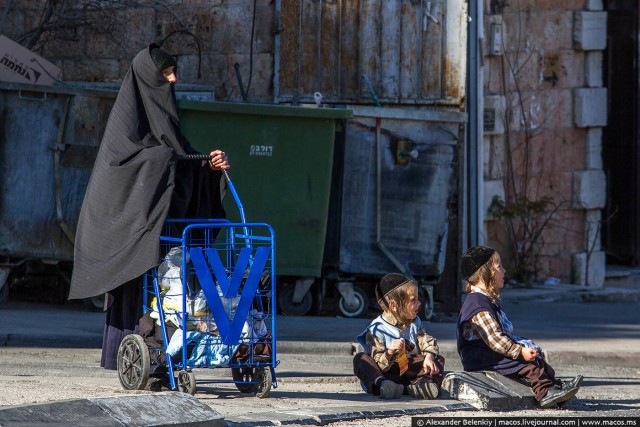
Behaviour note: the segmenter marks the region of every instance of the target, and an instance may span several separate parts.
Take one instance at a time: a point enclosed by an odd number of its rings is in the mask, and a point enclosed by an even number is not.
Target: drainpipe
[[[279,82],[280,68],[280,63],[281,59],[280,55],[281,37],[282,26],[281,15],[281,0],[275,0],[275,28],[274,51],[274,75],[273,79],[274,95],[273,100],[274,104],[278,104],[280,96],[280,86]]]
[[[482,103],[483,99],[481,55],[482,53],[480,49],[482,25],[482,15],[481,2],[471,1],[469,5],[468,34],[468,68],[467,109],[469,116],[467,127],[467,153],[465,189],[467,230],[462,236],[462,249],[483,243],[482,232],[483,223],[482,202],[483,187],[482,182],[482,134],[483,124]]]

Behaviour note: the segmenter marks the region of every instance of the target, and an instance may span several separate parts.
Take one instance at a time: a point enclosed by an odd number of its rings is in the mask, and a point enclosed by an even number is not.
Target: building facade
[[[465,0],[269,0],[95,1],[72,1],[4,0],[0,5],[3,12],[2,32],[57,65],[62,71],[62,81],[120,82],[134,54],[151,41],[160,42],[178,57],[179,73],[182,82],[211,86],[216,100],[234,102],[368,106],[393,109],[393,113],[436,121],[433,114],[468,110],[467,80],[468,4]],[[611,60],[613,50],[607,41],[622,39],[628,35],[637,41],[637,6],[633,2],[593,0],[485,0],[482,4],[482,25],[477,35],[481,78],[481,135],[466,142],[480,149],[479,241],[500,248],[508,270],[520,280],[561,282],[603,287],[607,262],[616,262],[620,235],[638,208],[621,206],[622,194],[613,199],[611,171],[624,156],[606,145],[619,139],[608,121],[613,102],[609,87],[620,71]],[[409,126],[390,124],[392,130],[419,142],[424,136],[419,120]],[[618,15],[631,17],[630,29],[616,39],[608,21]],[[638,232],[635,224],[627,245],[634,254]],[[365,125],[375,129],[375,115],[362,118]],[[634,265],[640,258],[636,253],[621,262]],[[631,134],[629,145],[635,147],[638,134]],[[623,175],[612,182],[623,182],[630,177]],[[636,159],[625,168],[638,168]],[[637,88],[637,76],[629,78]],[[630,54],[621,50],[620,59]],[[637,186],[637,176],[630,179]]]

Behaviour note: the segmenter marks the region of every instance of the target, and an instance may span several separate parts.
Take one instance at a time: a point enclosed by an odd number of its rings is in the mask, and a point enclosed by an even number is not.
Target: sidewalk
[[[350,357],[356,349],[355,338],[371,320],[330,317],[299,317],[277,316],[277,358],[283,362],[277,370],[283,386],[277,389],[277,398],[260,399],[250,398],[235,399],[237,392],[232,390],[215,398],[206,392],[195,396],[224,415],[227,425],[268,425],[272,422],[295,424],[322,424],[333,421],[386,416],[411,415],[466,409],[475,410],[471,405],[454,400],[421,401],[405,398],[390,405],[383,405],[378,398],[364,394],[350,373]],[[552,364],[578,365],[596,363],[612,366],[636,366],[640,356],[637,344],[640,334],[638,315],[640,292],[627,289],[606,289],[591,291],[568,284],[535,288],[512,288],[504,290],[502,304],[514,325],[517,334],[532,338],[547,351]],[[0,346],[18,346],[80,348],[100,348],[105,314],[87,312],[82,305],[51,305],[9,301],[0,311]],[[449,372],[459,370],[459,361],[455,348],[455,323],[427,322],[426,326],[429,333],[437,338]],[[317,353],[328,355],[335,363],[316,373],[290,368],[292,359],[316,358]],[[318,383],[337,384],[322,391],[316,389]]]
[[[588,340],[610,340],[611,345],[622,344],[625,340],[640,337],[637,311],[624,309],[628,303],[640,309],[640,290],[609,288],[592,290],[572,285],[557,285],[531,288],[509,288],[504,290],[501,302],[514,325],[517,334],[548,343],[549,348],[559,353],[563,347],[570,349],[578,348],[573,343]],[[101,348],[105,313],[88,312],[82,304],[55,305],[9,300],[0,310],[0,346],[29,346],[79,348]],[[355,338],[372,319],[311,316],[287,316],[277,315],[277,339],[279,352],[323,352],[336,353],[351,352]],[[426,322],[428,332],[439,340],[440,345],[455,344],[455,322],[437,322]],[[632,349],[625,345],[619,349],[627,352]]]
[[[619,366],[637,366],[640,354],[636,339],[640,338],[640,324],[638,314],[640,307],[640,290],[609,288],[592,290],[572,285],[557,285],[528,288],[512,288],[504,290],[501,303],[513,324],[517,335],[531,338],[547,352],[550,360],[558,362],[587,363],[597,362],[604,365]],[[352,352],[356,336],[366,327],[370,319],[354,319],[319,317],[279,317],[278,322],[279,352]],[[442,353],[448,360],[457,359],[456,342],[456,326],[454,322],[426,322],[427,332],[437,338]]]

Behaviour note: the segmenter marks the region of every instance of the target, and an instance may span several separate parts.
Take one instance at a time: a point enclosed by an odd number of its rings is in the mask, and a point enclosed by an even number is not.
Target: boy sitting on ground
[[[418,289],[415,281],[397,273],[392,273],[384,276],[375,289],[377,300],[383,310],[382,314],[372,321],[362,334],[357,337],[358,342],[364,347],[365,351],[355,355],[353,362],[355,375],[360,379],[363,388],[368,394],[378,395],[384,399],[395,399],[404,394],[423,399],[432,399],[437,398],[442,381],[445,359],[440,355],[436,339],[427,334],[418,315],[421,303],[418,298]]]

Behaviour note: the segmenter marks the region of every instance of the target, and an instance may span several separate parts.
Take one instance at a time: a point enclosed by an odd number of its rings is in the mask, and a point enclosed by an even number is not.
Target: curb
[[[636,302],[640,301],[640,289],[620,288],[613,288],[613,287],[593,289],[578,285],[550,285],[548,286],[535,286],[528,288],[517,287],[508,289],[503,294],[503,301],[517,300],[520,301],[530,301],[543,300],[547,302],[610,303]]]
[[[623,353],[609,352],[597,352],[555,351],[548,351],[549,361],[554,365],[597,365],[609,367],[634,368],[638,367],[638,362],[640,359],[640,352],[635,351],[631,351]]]
[[[58,348],[95,348],[100,349],[102,346],[102,335],[98,336],[90,336],[58,335],[35,335],[26,333],[22,334],[18,333],[10,333],[6,334],[0,334],[0,347],[35,347]]]
[[[345,342],[328,342],[320,341],[316,342],[304,341],[279,341],[278,339],[276,349],[278,354],[323,354],[346,355],[353,355],[356,353],[357,343]]]
[[[330,408],[324,408],[320,410],[302,409],[298,411],[281,411],[263,412],[244,416],[240,418],[225,418],[228,427],[276,426],[289,425],[326,425],[334,422],[384,418],[389,417],[412,416],[453,411],[467,410],[472,411],[477,410],[472,405],[452,400],[443,400],[441,401],[429,401],[422,407],[415,407],[416,401],[410,401],[412,407],[397,409],[363,410],[361,406]]]

